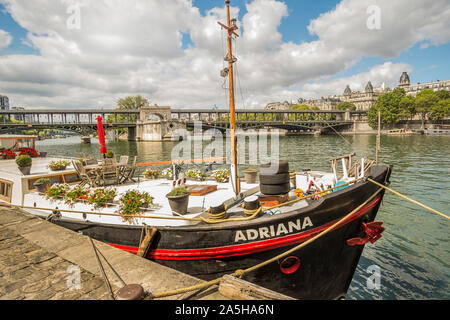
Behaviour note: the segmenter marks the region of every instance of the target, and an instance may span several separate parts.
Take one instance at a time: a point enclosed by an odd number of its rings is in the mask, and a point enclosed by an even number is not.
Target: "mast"
[[[227,30],[228,35],[227,39],[228,45],[228,54],[224,61],[228,61],[229,92],[230,106],[230,128],[231,150],[231,177],[236,194],[240,193],[240,180],[238,176],[237,149],[236,125],[235,116],[234,82],[233,65],[237,60],[232,54],[232,35],[239,37],[234,31],[238,29],[236,25],[236,19],[230,19],[230,0],[225,0],[226,7],[227,11],[227,26],[219,22],[217,23]]]

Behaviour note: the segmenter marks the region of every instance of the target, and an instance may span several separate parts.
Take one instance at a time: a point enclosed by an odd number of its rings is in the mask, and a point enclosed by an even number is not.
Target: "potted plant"
[[[65,203],[70,205],[71,207],[76,202],[78,202],[86,200],[89,192],[88,188],[81,186],[77,185],[68,190],[64,195],[64,199]]]
[[[0,155],[1,158],[6,160],[9,159],[15,159],[16,155],[16,153],[12,150],[3,150]]]
[[[37,180],[36,180],[33,185],[35,186],[38,191],[38,192],[42,193],[46,193],[45,192],[47,188],[48,187],[52,185],[50,181],[50,179],[46,178],[41,178]]]
[[[107,150],[106,154],[105,152],[105,157],[108,158],[114,158],[114,154],[113,151],[109,150]]]
[[[206,180],[206,176],[205,173],[198,169],[191,169],[186,172],[186,174],[187,176],[195,180],[204,181]]]
[[[173,189],[171,189],[173,190],[166,195],[166,196],[169,202],[169,204],[171,208],[175,213],[182,214],[182,215],[187,213],[187,211],[189,200],[189,196],[190,194],[186,187],[177,187]]]
[[[70,165],[70,162],[66,160],[59,160],[55,161],[50,161],[49,165],[47,167],[51,169],[53,171],[58,171],[65,170],[68,165]]]
[[[257,174],[257,170],[252,168],[246,168],[248,169],[244,170],[245,182],[249,184],[254,184],[256,181]]]
[[[29,155],[31,157],[39,157],[39,155],[34,148],[22,148],[18,150],[20,151],[20,155]]]
[[[123,220],[132,223],[136,215],[141,215],[143,212],[142,208],[145,208],[152,204],[153,204],[153,198],[146,192],[141,192],[137,190],[128,190],[120,199],[119,211],[118,213],[122,216]]]
[[[46,189],[45,193],[46,199],[57,200],[63,199],[64,198],[66,193],[70,191],[70,186],[67,184],[59,184],[59,183],[51,186]]]
[[[16,164],[17,164],[19,169],[22,173],[24,175],[29,175],[30,173],[32,162],[32,158],[28,155],[19,155],[16,159]]]
[[[92,192],[88,192],[89,194],[87,197],[88,203],[93,204],[95,209],[106,207],[113,202],[117,194],[117,192],[115,188],[101,188],[97,189]],[[85,199],[87,199],[82,197],[83,201]]]
[[[156,169],[149,168],[149,169],[144,172],[143,174],[145,178],[150,179],[157,179],[159,177],[160,173],[160,171]]]
[[[229,171],[226,169],[224,169],[214,170],[211,176],[213,178],[218,182],[221,183],[225,183],[229,181]]]
[[[171,180],[173,175],[172,172],[171,168],[167,168],[163,170],[161,174],[164,177],[169,180]]]

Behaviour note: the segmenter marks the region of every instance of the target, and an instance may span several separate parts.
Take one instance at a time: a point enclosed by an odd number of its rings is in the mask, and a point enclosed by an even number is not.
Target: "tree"
[[[404,118],[409,119],[414,117],[416,113],[415,104],[415,99],[412,95],[407,95],[402,98],[399,105],[399,114],[401,118]]]
[[[402,88],[396,88],[392,91],[379,96],[375,105],[371,107],[368,111],[368,123],[372,128],[376,128],[378,125],[378,112],[381,112],[382,123],[387,124],[393,124],[397,123],[400,119],[401,112],[400,111],[400,103],[406,95],[406,91]]]
[[[118,108],[116,109],[123,110],[136,110],[141,108],[144,106],[149,104],[148,100],[145,98],[139,95],[135,96],[128,96],[124,98],[119,99],[117,103]]]
[[[431,120],[436,121],[441,120],[446,117],[450,117],[450,98],[443,100],[441,100],[434,105],[431,109],[430,115],[429,116]]]
[[[356,106],[352,103],[348,102],[342,102],[338,104],[337,109],[338,110],[349,110],[353,111],[356,110]]]
[[[436,96],[440,99],[438,100],[443,100],[450,99],[450,91],[444,90],[440,90],[436,92],[435,91]]]
[[[432,89],[424,89],[418,93],[415,99],[415,106],[416,112],[420,115],[422,123],[422,124],[421,128],[424,129],[424,123],[427,115],[431,112],[433,107],[439,102],[439,98],[438,97]]]

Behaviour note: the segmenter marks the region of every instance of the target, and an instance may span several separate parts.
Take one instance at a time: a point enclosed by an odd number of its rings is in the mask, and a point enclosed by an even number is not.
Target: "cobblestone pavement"
[[[45,250],[5,227],[0,227],[0,300],[18,300],[22,299],[45,300],[79,300],[90,299],[97,300],[110,299],[109,292],[102,278],[91,273],[71,263],[56,255]],[[114,286],[112,291],[116,292],[118,288]]]
[[[0,300],[15,300],[22,299],[45,300],[73,300],[82,299],[91,300],[110,299],[110,293],[105,283],[91,242],[88,237],[56,225],[21,210],[0,207]],[[142,258],[93,239],[97,248],[105,257],[126,284],[140,284],[146,292],[161,292],[191,286],[202,282],[201,280]],[[102,260],[103,268],[110,282],[114,295],[124,285]],[[213,300],[221,300],[225,299],[215,287],[210,290],[196,296],[196,299]],[[176,295],[163,298],[171,300],[182,299],[185,295]]]

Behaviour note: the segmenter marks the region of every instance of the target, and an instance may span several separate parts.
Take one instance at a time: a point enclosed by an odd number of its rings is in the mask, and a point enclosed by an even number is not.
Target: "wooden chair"
[[[112,165],[110,161],[105,161],[102,165],[101,173],[102,185],[118,184],[119,182],[120,175],[119,174],[119,167],[112,162]],[[107,160],[114,160],[112,159],[104,159]]]
[[[91,159],[88,159],[85,161],[86,165],[97,165],[98,163],[99,162],[95,159],[89,158]]]
[[[72,162],[73,166],[79,176],[81,180],[82,181],[78,184],[81,186],[85,186],[83,185],[89,184],[89,186],[94,187],[97,185],[97,178],[98,178],[96,173],[92,171],[86,172],[86,171],[83,166],[79,161],[75,160],[73,161]]]
[[[136,162],[137,156],[134,156],[132,161],[131,165],[127,166],[125,166],[121,174],[121,181],[119,182],[123,183],[128,180],[133,181],[131,182],[136,182],[133,178],[136,168]]]
[[[126,166],[127,165],[129,160],[129,156],[120,156],[119,163],[117,164],[124,166]]]

